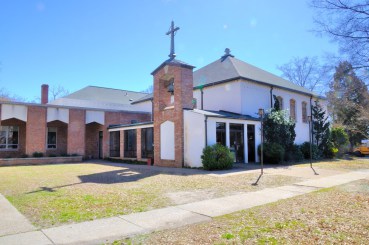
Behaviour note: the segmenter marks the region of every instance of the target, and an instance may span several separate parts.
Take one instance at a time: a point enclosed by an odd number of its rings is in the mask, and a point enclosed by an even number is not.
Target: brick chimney
[[[41,89],[41,104],[46,104],[48,103],[48,99],[49,87],[47,84],[42,84]]]

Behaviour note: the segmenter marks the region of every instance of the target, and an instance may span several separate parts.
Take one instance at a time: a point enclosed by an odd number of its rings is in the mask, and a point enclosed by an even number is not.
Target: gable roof
[[[194,72],[194,88],[197,88],[201,86],[209,86],[228,81],[239,79],[243,79],[266,85],[282,88],[305,94],[316,95],[315,93],[307,89],[275,75],[238,59],[237,59],[230,55],[224,56],[220,59],[215,61],[204,67],[199,69]]]
[[[78,100],[91,100],[112,103],[130,105],[132,102],[142,98],[149,94],[146,93],[129,91],[125,90],[116,89],[108,88],[93,86],[88,86],[68,95],[62,98]]]

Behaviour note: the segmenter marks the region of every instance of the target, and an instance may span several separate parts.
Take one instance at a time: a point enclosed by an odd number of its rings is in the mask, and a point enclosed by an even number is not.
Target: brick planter
[[[7,166],[26,165],[38,165],[49,164],[68,163],[72,163],[81,162],[82,160],[82,156],[72,156],[68,157],[51,157],[31,158],[0,158],[0,166]]]

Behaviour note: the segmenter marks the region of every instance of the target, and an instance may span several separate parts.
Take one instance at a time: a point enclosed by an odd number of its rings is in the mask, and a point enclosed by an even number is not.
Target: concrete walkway
[[[6,235],[19,233],[36,230],[36,228],[8,201],[4,196],[0,194],[0,237]]]
[[[269,188],[254,192],[251,192],[219,198],[180,205],[151,211],[103,219],[39,230],[0,237],[0,244],[36,244],[40,245],[47,244],[100,244],[139,234],[149,233],[153,231],[173,228],[196,223],[209,221],[214,217],[285,199],[311,192],[323,188],[331,187],[362,179],[369,178],[369,171],[357,171],[309,180],[290,185],[273,188]]]

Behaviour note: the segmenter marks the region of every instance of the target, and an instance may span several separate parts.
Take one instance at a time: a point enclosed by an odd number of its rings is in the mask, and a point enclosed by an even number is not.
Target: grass
[[[181,228],[144,235],[121,241],[116,241],[115,244],[367,244],[369,225],[368,221],[369,213],[369,180],[366,179],[335,187],[288,199],[219,217],[210,222],[201,224],[191,225]]]
[[[361,158],[356,157],[352,157],[348,159],[341,159],[325,160],[318,162],[313,162],[313,165],[317,167],[329,169],[350,170],[369,169],[369,157]],[[301,164],[298,166],[309,166],[309,162],[305,164]]]
[[[0,192],[21,212],[34,224],[39,227],[49,227],[69,223],[78,222],[150,210],[176,204],[179,198],[182,204],[195,200],[186,198],[188,194],[198,200],[219,197],[241,192],[254,191],[269,187],[290,184],[301,180],[295,177],[281,176],[265,176],[258,186],[251,185],[257,178],[259,174],[243,174],[224,177],[217,177],[199,174],[188,175],[168,174],[158,172],[145,167],[135,168],[128,168],[120,165],[86,164],[66,164],[34,166],[0,167]]]

